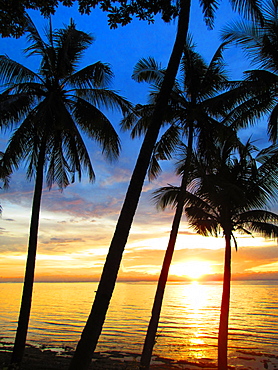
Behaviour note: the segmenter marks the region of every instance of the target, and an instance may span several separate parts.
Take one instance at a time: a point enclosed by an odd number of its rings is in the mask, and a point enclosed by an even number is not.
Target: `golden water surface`
[[[216,358],[217,335],[219,319],[219,311],[222,288],[221,283],[200,283],[195,282],[186,284],[176,283],[171,283],[167,285],[154,353],[164,356],[181,359]],[[54,349],[63,346],[75,346],[79,338],[90,309],[98,283],[90,283],[36,283],[34,289],[34,296],[28,336],[27,341],[32,344],[49,346]],[[232,289],[230,319],[229,344],[230,352],[240,349],[257,350],[272,354],[278,354],[278,295],[276,282],[233,282]],[[154,283],[126,283],[120,282],[116,286],[101,338],[97,350],[122,350],[140,353],[147,327],[156,286]],[[0,283],[0,335],[3,340],[13,341],[21,296],[22,283]]]

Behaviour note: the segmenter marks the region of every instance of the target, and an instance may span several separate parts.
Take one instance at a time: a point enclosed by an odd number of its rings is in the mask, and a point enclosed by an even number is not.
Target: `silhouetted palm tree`
[[[31,20],[27,17],[27,29],[30,46],[25,50],[31,55],[35,54],[41,57],[40,70],[36,73],[5,56],[0,56],[0,80],[4,89],[0,101],[0,124],[3,129],[19,125],[11,137],[2,159],[2,164],[10,174],[23,161],[28,163],[27,173],[28,179],[35,175],[35,186],[33,200],[28,252],[21,307],[12,358],[12,363],[20,363],[23,356],[26,339],[31,306],[34,277],[40,210],[44,173],[45,171],[48,188],[55,182],[62,189],[74,181],[76,172],[80,181],[83,169],[87,172],[91,183],[94,179],[94,173],[90,158],[80,132],[81,131],[101,145],[104,153],[108,158],[112,159],[118,156],[120,147],[119,138],[112,125],[99,108],[103,106],[107,108],[117,108],[127,113],[131,105],[108,87],[113,75],[109,66],[100,62],[92,64],[80,70],[76,70],[83,53],[93,41],[92,36],[77,30],[72,20],[67,28],[52,31],[51,23],[47,33],[47,41],[42,39]]]
[[[163,122],[165,110],[167,106],[179,66],[186,40],[190,15],[191,0],[178,0],[179,11],[176,37],[172,51],[152,116],[151,124],[147,131],[139,153],[115,230],[109,249],[92,308],[82,333],[81,337],[70,365],[70,370],[85,370],[89,366],[103,326],[115,285],[122,257],[139,200],[145,178],[147,172],[154,147],[156,143],[161,126]],[[260,1],[256,0],[229,0],[234,9],[248,16],[260,18]],[[215,0],[207,1],[201,0],[200,2],[207,24],[212,25],[213,21],[213,15],[219,3]]]
[[[184,209],[190,225],[200,234],[206,236],[218,236],[222,231],[225,238],[225,257],[222,300],[218,340],[218,370],[227,370],[228,327],[231,273],[231,243],[233,240],[237,250],[235,231],[250,234],[254,232],[267,237],[278,237],[278,215],[267,210],[267,205],[277,199],[276,189],[278,180],[277,149],[260,152],[256,159],[261,162],[259,166],[252,156],[253,147],[249,142],[244,146],[239,146],[239,153],[233,155],[235,148],[227,142],[216,147],[215,154],[208,162],[203,161],[203,157],[199,158],[194,157],[195,171],[196,178],[188,186],[184,198]],[[178,195],[180,188],[170,186],[158,190],[156,196],[158,202],[164,208],[168,205],[177,203]]]
[[[190,37],[185,48],[180,68],[180,75],[174,86],[169,103],[170,107],[164,119],[173,123],[156,145],[150,171],[153,175],[157,175],[160,169],[157,160],[169,158],[176,145],[182,141],[182,137],[187,137],[186,152],[183,161],[181,188],[185,190],[190,176],[191,159],[193,148],[209,155],[210,145],[221,135],[230,135],[234,133],[216,120],[227,113],[228,100],[221,96],[220,92],[226,89],[229,84],[224,69],[222,54],[225,45],[221,45],[212,58],[209,66],[195,50]],[[175,244],[183,211],[183,192],[180,192],[170,234],[169,240],[164,259],[159,279],[141,359],[141,369],[148,369],[155,340],[167,278],[174,251]],[[159,90],[159,85],[164,73],[159,64],[151,59],[139,61],[135,69],[137,79],[142,79],[155,84],[156,90]],[[137,123],[133,129],[132,134],[141,134],[148,122],[149,110],[140,106],[137,113],[143,116]],[[235,93],[229,95],[230,107],[237,104],[240,97]],[[124,121],[130,126],[133,120],[128,121],[129,115]],[[152,98],[156,99],[156,94],[152,92]]]

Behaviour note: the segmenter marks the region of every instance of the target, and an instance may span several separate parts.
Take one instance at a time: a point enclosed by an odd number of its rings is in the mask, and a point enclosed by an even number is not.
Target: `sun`
[[[212,269],[211,265],[208,261],[198,260],[191,260],[181,263],[173,264],[170,269],[170,273],[171,275],[180,276],[185,276],[193,280],[197,280],[204,275],[210,274],[212,273]]]

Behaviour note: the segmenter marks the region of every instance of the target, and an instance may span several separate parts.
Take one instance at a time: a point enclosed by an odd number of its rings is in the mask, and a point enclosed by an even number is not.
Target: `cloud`
[[[76,242],[80,242],[84,243],[86,241],[79,238],[52,238],[48,241],[45,241],[41,243],[44,244],[52,244],[54,243],[59,245],[63,244],[67,243],[65,244]]]
[[[263,272],[264,268],[259,267],[267,265],[272,264],[278,260],[278,248],[275,246],[268,246],[266,247],[244,247],[238,250],[238,252],[233,252],[232,261],[233,259],[233,269],[236,273],[245,272]],[[278,271],[278,265],[274,270],[272,271]]]
[[[55,214],[60,213],[84,219],[100,218],[101,217],[108,216],[115,217],[119,212],[122,199],[118,199],[114,194],[114,192],[105,192],[105,194],[97,188],[91,188],[84,190],[82,186],[70,186],[62,192],[44,192],[42,204],[42,209]]]
[[[161,187],[167,186],[169,184],[179,186],[180,182],[179,176],[178,178],[173,171],[173,166],[169,172],[169,168],[168,170],[162,172],[157,178],[151,181],[145,180],[144,186],[143,188],[143,192],[148,192],[150,193],[150,197],[153,197],[153,192],[160,188]]]
[[[189,228],[189,230],[181,231],[179,231],[179,234],[182,235],[188,235],[192,236],[192,235],[196,236],[196,231],[195,233],[192,229],[192,232]]]
[[[115,166],[110,174],[104,178],[102,178],[99,182],[99,186],[107,188],[107,187],[111,187],[115,188],[115,186],[124,183],[128,183],[130,179],[130,175],[131,175],[130,171],[124,168],[120,168],[116,166]]]
[[[247,269],[247,271],[258,272],[278,272],[278,262],[276,261],[274,262],[270,262],[265,264],[261,264],[255,267],[253,267],[249,269]]]
[[[0,228],[0,234],[4,234],[6,231],[6,229],[1,227]]]

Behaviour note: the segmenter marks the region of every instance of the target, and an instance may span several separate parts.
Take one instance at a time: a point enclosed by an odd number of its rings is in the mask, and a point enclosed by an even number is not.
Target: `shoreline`
[[[59,352],[54,351],[47,348],[40,348],[27,344],[21,370],[67,370],[74,351],[74,348],[66,347]],[[229,357],[229,369],[242,370],[278,370],[278,356],[270,354],[263,353],[256,351],[237,350],[233,355]],[[108,351],[106,352],[95,352],[90,369],[107,370],[117,369],[134,370],[139,370],[140,354],[131,352],[119,351]],[[160,357],[153,354],[150,368],[158,370],[175,370],[179,369],[190,370],[214,370],[218,368],[214,359],[205,358],[193,361],[188,360],[175,360],[168,358]],[[10,361],[11,349],[11,343],[1,342],[0,355],[0,370],[5,370]]]

